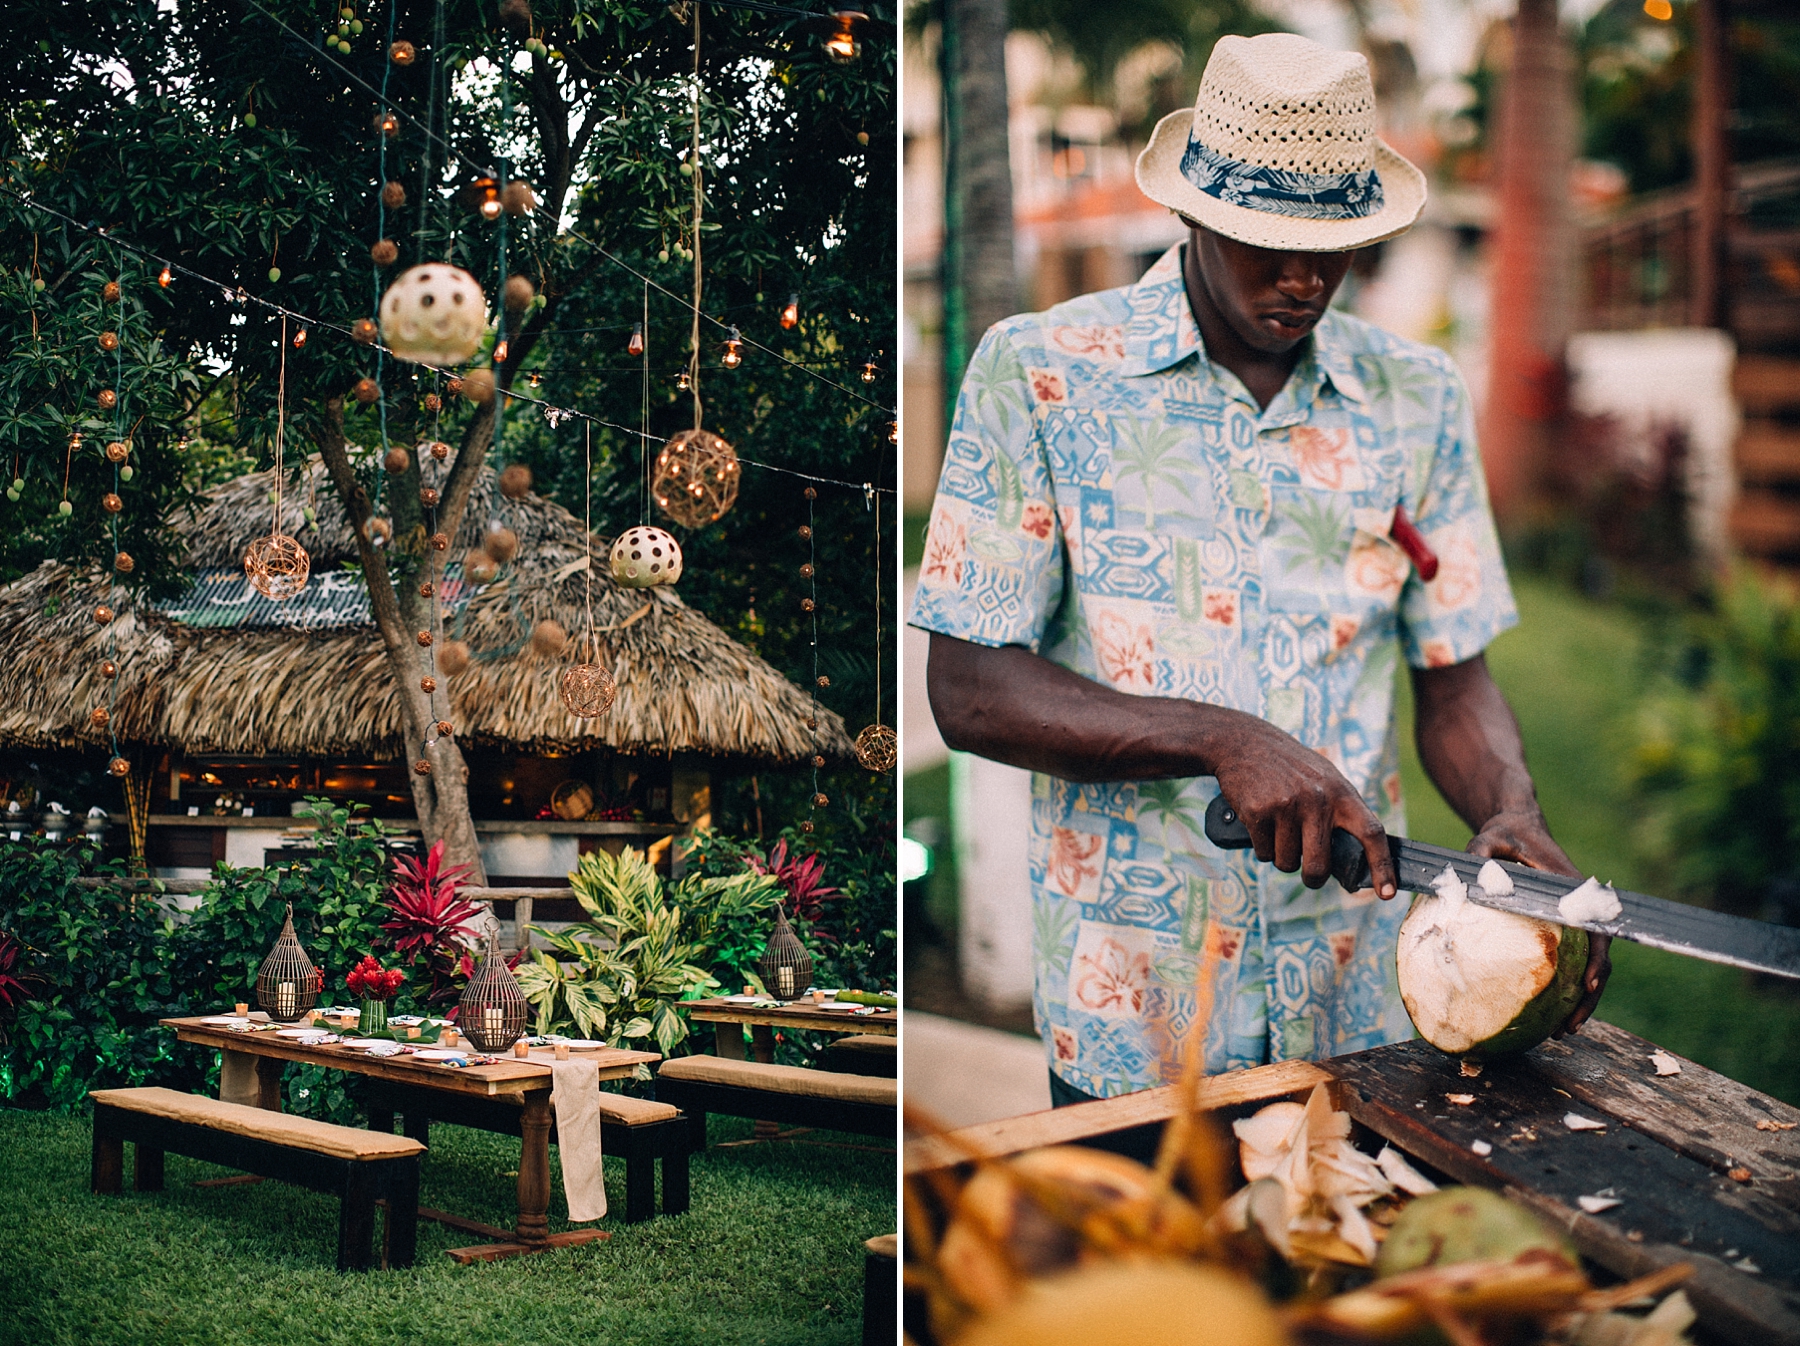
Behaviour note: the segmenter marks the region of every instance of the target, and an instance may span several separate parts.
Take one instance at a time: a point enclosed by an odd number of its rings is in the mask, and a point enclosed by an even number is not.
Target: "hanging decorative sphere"
[[[103,286],[102,295],[103,303],[115,303],[120,299],[121,290],[118,281],[108,281]]]
[[[128,552],[121,551],[116,554],[114,564],[115,571],[122,573],[131,573],[135,568],[135,562]]]
[[[825,794],[821,792],[814,794],[811,801],[814,807],[826,807],[829,803],[829,797]]]
[[[106,512],[116,514],[123,510],[123,502],[121,497],[115,493],[109,492],[102,496],[102,507]]]
[[[500,474],[499,485],[504,496],[513,499],[520,499],[530,492],[532,482],[531,470],[525,464],[515,463],[505,468]]]
[[[442,403],[440,396],[435,392],[424,395],[423,404],[426,410],[433,412],[440,411]]]
[[[821,688],[829,688],[830,684],[830,679],[828,675],[818,675],[816,679],[817,686]]]
[[[104,453],[107,460],[115,464],[120,464],[126,461],[129,450],[128,445],[122,441],[114,441],[107,444]]]
[[[420,681],[420,686],[421,690],[424,694],[429,695],[435,692],[437,688],[437,683],[435,679],[429,676],[423,676]]]
[[[111,660],[103,660],[99,670],[102,677],[109,679],[116,677],[118,672],[118,666]]]
[[[421,648],[428,648],[432,646],[434,642],[434,637],[432,631],[426,630],[418,632],[416,637],[417,643]]]
[[[372,318],[360,318],[352,325],[352,338],[360,344],[367,345],[373,344],[380,332]]]
[[[464,579],[473,584],[484,585],[494,580],[498,571],[498,565],[486,551],[474,549],[465,554],[462,570]]]
[[[440,492],[434,488],[428,487],[421,487],[419,497],[422,507],[429,508],[436,508],[440,501]]]
[[[419,585],[418,590],[419,596],[423,598],[430,598],[434,596],[435,588],[432,582],[428,580]]]
[[[495,395],[495,378],[491,369],[475,369],[456,382],[456,390],[467,400],[473,403],[484,405],[492,401]]]
[[[364,523],[362,533],[371,546],[378,548],[386,547],[392,536],[392,526],[387,520],[379,517],[372,517]]]
[[[285,601],[300,594],[306,586],[310,571],[310,558],[302,546],[292,537],[276,533],[254,540],[247,549],[244,558],[244,566],[249,583],[262,596],[276,602]]]
[[[115,613],[111,607],[104,605],[99,605],[94,608],[92,615],[95,622],[100,625],[106,625],[114,621]]]
[[[488,321],[484,294],[473,276],[458,268],[439,263],[414,266],[401,273],[384,294],[380,307],[382,336],[398,359],[441,366],[467,362],[479,347]]]
[[[816,601],[810,597],[806,597],[801,599],[801,607],[804,612],[810,613],[814,611],[816,607]]]
[[[384,206],[389,209],[397,210],[405,206],[407,197],[404,185],[398,181],[390,180],[384,184],[380,194],[380,198]]]
[[[390,266],[398,259],[398,246],[391,240],[383,238],[372,245],[370,251],[371,259],[379,266]]]
[[[102,389],[97,396],[97,404],[101,411],[111,411],[116,407],[118,398],[115,391],[111,389]]]
[[[117,350],[120,343],[116,332],[108,330],[101,333],[98,339],[98,343],[101,350],[109,353]]]
[[[518,536],[513,530],[504,526],[490,526],[486,531],[482,545],[483,550],[498,563],[506,563],[516,556],[519,546]]]
[[[391,45],[389,51],[390,60],[397,66],[407,67],[413,64],[416,58],[416,49],[411,42],[404,40],[398,40]],[[403,204],[404,196],[400,202],[392,203],[396,206]]]
[[[812,528],[808,525],[801,525],[798,529],[798,535],[802,541],[811,539],[813,532]]]
[[[455,677],[468,668],[472,660],[472,652],[466,642],[452,640],[445,643],[435,656],[438,669],[448,677]]]
[[[680,547],[671,535],[659,528],[641,526],[628,529],[615,543],[610,554],[611,574],[616,583],[625,588],[641,588],[672,584],[679,580],[682,570],[682,555]]]
[[[733,506],[739,489],[740,466],[730,443],[706,430],[692,429],[679,432],[663,446],[656,459],[651,491],[660,509],[674,521],[692,530],[715,521]]]
[[[432,770],[430,762],[424,759],[416,761],[413,768],[416,774],[423,776],[430,775]]]
[[[441,720],[436,723],[436,730],[441,737],[453,737],[453,726],[450,721]]]
[[[566,646],[568,637],[563,627],[555,621],[546,619],[538,622],[533,626],[529,640],[530,645],[534,652],[546,656],[553,657],[561,653]]]
[[[855,741],[855,751],[858,763],[871,772],[886,772],[895,766],[897,758],[895,730],[883,724],[871,724],[860,731]]]
[[[813,578],[815,571],[815,567],[811,562],[802,564],[799,569],[799,573],[802,578]]]
[[[129,775],[130,765],[129,760],[121,756],[114,756],[109,761],[108,770],[114,777],[123,778]]]
[[[563,674],[560,685],[560,694],[565,707],[578,718],[595,718],[605,713],[614,704],[617,688],[616,681],[611,671],[599,665],[583,663],[571,667]]]
[[[826,758],[816,753],[811,760],[813,767],[818,768],[822,768],[826,766],[827,762]]]
[[[538,205],[533,187],[522,180],[514,180],[506,184],[501,194],[502,206],[507,213],[517,216],[530,215]]]
[[[381,395],[381,389],[379,383],[372,378],[365,377],[358,380],[354,386],[352,392],[357,401],[366,405],[371,404],[378,400]]]
[[[387,472],[394,475],[403,474],[411,464],[411,459],[406,449],[395,445],[389,449],[384,458],[384,467]]]
[[[503,306],[508,312],[519,313],[529,308],[536,297],[536,291],[533,282],[525,276],[515,274],[507,279],[502,289]]]
[[[815,831],[815,824],[811,819],[803,820],[800,824],[800,829],[803,833],[810,834]]]
[[[428,453],[432,459],[438,462],[446,461],[450,451],[450,446],[444,441],[428,441],[418,446],[417,451]],[[428,409],[435,410],[438,408],[428,405],[438,399],[434,394],[427,397]]]
[[[89,713],[90,724],[96,729],[105,729],[110,721],[110,714],[106,707],[96,707]]]
[[[429,545],[433,551],[442,552],[447,550],[450,540],[447,534],[439,532],[431,535]]]

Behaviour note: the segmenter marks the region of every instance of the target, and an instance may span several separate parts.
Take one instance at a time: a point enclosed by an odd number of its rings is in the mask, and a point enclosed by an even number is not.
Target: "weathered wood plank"
[[[1079,1143],[1093,1137],[1169,1121],[1180,1105],[1179,1088],[1172,1086],[975,1125],[909,1141],[905,1150],[905,1172],[909,1175],[976,1158],[994,1158],[1048,1145]],[[1269,1101],[1303,1092],[1332,1077],[1312,1062],[1278,1063],[1207,1078],[1201,1085],[1199,1105],[1206,1110],[1235,1107],[1252,1101]]]
[[[1342,1103],[1356,1120],[1456,1181],[1504,1190],[1570,1230],[1583,1255],[1618,1275],[1631,1276],[1687,1259],[1701,1269],[1688,1290],[1705,1324],[1736,1342],[1800,1342],[1800,1216],[1629,1124],[1608,1106],[1603,1088],[1579,1099],[1558,1083],[1582,1054],[1548,1055],[1563,1075],[1546,1068],[1541,1050],[1512,1061],[1489,1063],[1478,1079],[1463,1077],[1457,1061],[1420,1041],[1332,1060],[1327,1067],[1345,1086]],[[1596,1217],[1581,1212],[1577,1198],[1606,1191],[1623,1203]],[[1605,1131],[1570,1131],[1562,1119],[1571,1111],[1609,1124]],[[1447,1101],[1450,1094],[1475,1096],[1466,1107]],[[1755,1274],[1734,1265],[1747,1257],[1758,1270]],[[1476,1141],[1492,1147],[1486,1156],[1474,1152]]]

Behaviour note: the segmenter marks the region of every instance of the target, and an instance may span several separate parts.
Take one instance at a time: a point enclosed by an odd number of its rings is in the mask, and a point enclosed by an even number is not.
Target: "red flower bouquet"
[[[346,985],[349,990],[366,1000],[385,1001],[391,998],[405,981],[405,971],[399,968],[384,970],[372,956],[365,956],[361,961],[346,977]]]

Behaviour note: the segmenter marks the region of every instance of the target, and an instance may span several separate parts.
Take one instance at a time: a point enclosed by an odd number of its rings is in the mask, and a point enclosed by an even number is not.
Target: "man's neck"
[[[1188,303],[1198,326],[1207,357],[1237,376],[1264,411],[1286,383],[1307,348],[1310,337],[1279,353],[1261,351],[1244,342],[1231,327],[1212,299],[1201,272],[1197,249],[1191,240],[1183,248],[1183,275]]]

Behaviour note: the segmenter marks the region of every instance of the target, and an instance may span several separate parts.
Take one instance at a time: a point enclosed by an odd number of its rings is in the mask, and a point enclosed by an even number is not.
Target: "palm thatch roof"
[[[54,561],[0,591],[0,744],[30,748],[100,746],[118,740],[200,753],[393,759],[404,752],[399,706],[364,591],[341,566],[357,559],[352,533],[316,457],[284,497],[283,525],[312,555],[313,577],[301,597],[276,605],[255,596],[242,579],[243,550],[270,525],[267,473],[238,478],[214,490],[195,518],[175,525],[185,538],[192,582],[183,598],[161,604],[136,602],[98,571],[80,575]],[[611,539],[594,538],[593,627],[619,687],[614,707],[598,719],[576,719],[560,703],[559,680],[586,625],[586,540],[581,521],[542,497],[506,500],[492,471],[482,472],[449,555],[476,547],[491,519],[511,527],[520,538],[519,556],[491,585],[467,586],[453,563],[441,597],[453,614],[445,634],[469,642],[476,661],[448,683],[458,738],[466,745],[541,751],[693,752],[786,762],[852,753],[842,721],[667,589],[622,590],[611,579],[604,561]],[[554,660],[533,653],[523,641],[535,620],[558,621],[571,637],[570,648]],[[110,627],[95,624],[92,609],[105,602],[120,613]],[[112,731],[92,727],[90,711],[110,706]],[[109,657],[120,671],[111,683],[100,672]],[[317,523],[302,517],[310,497]]]

